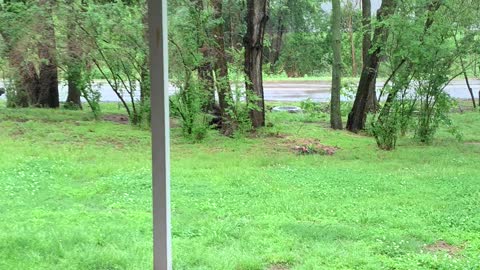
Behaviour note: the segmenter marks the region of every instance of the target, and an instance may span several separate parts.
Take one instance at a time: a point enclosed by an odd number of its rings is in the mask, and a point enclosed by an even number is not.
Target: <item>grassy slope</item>
[[[398,150],[393,152],[378,151],[371,138],[331,131],[319,125],[301,123],[301,116],[271,115],[271,121],[276,124],[270,133],[290,134],[289,138],[226,139],[212,134],[203,144],[189,144],[178,136],[178,129],[172,132],[172,196],[174,264],[176,269],[267,269],[273,265],[299,269],[480,269],[480,212],[478,208],[480,201],[480,145],[455,141],[444,131],[433,146],[420,146],[409,140],[402,140]],[[88,115],[80,112],[0,109],[0,269],[151,269],[151,206],[149,132],[111,123],[89,121]],[[297,156],[288,149],[295,138],[318,138],[325,144],[338,146],[342,149],[334,156]],[[468,142],[480,141],[480,116],[477,112],[454,116]],[[442,240],[463,249],[457,256],[424,252],[424,246]]]

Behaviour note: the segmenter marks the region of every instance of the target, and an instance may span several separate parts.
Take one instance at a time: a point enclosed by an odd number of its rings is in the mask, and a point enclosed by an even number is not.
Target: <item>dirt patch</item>
[[[20,137],[22,136],[27,132],[23,129],[17,129],[11,132],[10,133],[9,135],[12,137]]]
[[[288,140],[286,141],[292,150],[299,154],[315,154],[326,155],[330,156],[335,154],[340,148],[323,144],[317,139],[299,139],[295,140]]]
[[[288,266],[280,264],[275,264],[273,265],[272,265],[268,268],[266,269],[271,270],[289,270],[290,268]]]
[[[253,131],[247,134],[247,136],[248,138],[253,139],[270,138],[277,139],[283,139],[288,138],[288,135],[277,132],[258,133],[257,131]]]
[[[468,142],[463,143],[466,145],[473,145],[480,146],[480,142],[472,141]]]
[[[330,156],[336,154],[341,148],[335,146],[331,146],[321,143],[320,139],[306,138],[294,138],[291,136],[283,134],[271,134],[271,135],[258,137],[250,136],[250,138],[261,138],[265,139],[265,143],[270,146],[270,148],[276,151],[286,151],[293,152],[300,155],[308,155],[313,154]]]
[[[181,123],[179,119],[174,118],[170,118],[169,124],[170,122],[170,128],[179,128],[181,127]]]
[[[463,247],[454,246],[449,244],[444,241],[439,241],[433,244],[425,246],[425,250],[432,253],[443,252],[445,252],[452,256],[454,256],[456,255],[463,250]]]
[[[110,115],[105,115],[101,118],[105,121],[112,122],[119,124],[121,124],[125,125],[129,124],[129,119],[127,116],[119,114],[108,114]]]
[[[7,116],[3,119],[6,121],[10,121],[20,123],[25,123],[29,121],[29,120],[24,118],[20,118],[8,116]]]

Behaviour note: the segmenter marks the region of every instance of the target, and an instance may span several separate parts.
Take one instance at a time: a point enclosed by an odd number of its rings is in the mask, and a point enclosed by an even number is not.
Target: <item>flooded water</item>
[[[264,84],[265,100],[269,101],[286,102],[295,102],[305,100],[309,98],[318,102],[325,102],[330,100],[330,91],[331,85],[329,81],[291,81],[289,82],[267,82]],[[446,91],[453,97],[459,99],[470,99],[470,95],[464,81],[460,80],[455,80],[446,87]],[[96,82],[94,88],[101,92],[101,101],[106,102],[119,102],[119,99],[107,83]],[[471,80],[471,85],[474,91],[475,97],[478,98],[478,92],[480,89],[480,80]],[[63,102],[67,96],[67,86],[63,83],[59,85],[60,89],[60,98]],[[176,88],[170,85],[168,93],[173,94],[176,92]],[[384,83],[379,82],[376,87],[380,90]],[[347,100],[352,99],[347,97],[342,97],[343,100]],[[4,86],[0,81],[0,87]],[[0,99],[6,99],[3,95]]]

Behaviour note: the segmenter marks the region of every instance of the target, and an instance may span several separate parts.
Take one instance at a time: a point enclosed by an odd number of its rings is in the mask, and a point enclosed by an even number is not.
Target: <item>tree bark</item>
[[[363,66],[364,68],[367,61],[368,55],[369,50],[371,46],[371,2],[370,0],[362,0],[362,22],[363,30],[362,51]]]
[[[266,24],[268,20],[268,0],[247,0],[247,32],[244,38],[245,56],[246,92],[247,90],[247,102],[253,102],[256,108],[250,109],[250,118],[254,128],[265,126],[265,108],[263,82],[262,67],[264,40]]]
[[[215,41],[213,52],[213,67],[215,74],[214,78],[216,82],[216,86],[218,94],[220,111],[222,118],[222,133],[229,136],[233,134],[235,128],[228,110],[232,97],[231,88],[228,76],[228,68],[227,55],[225,50],[224,29],[224,23],[218,23],[213,29],[212,33]],[[214,19],[219,22],[223,21],[222,14],[223,9],[222,0],[212,0],[212,4],[214,12]]]
[[[333,39],[332,44],[333,55],[332,78],[331,103],[331,118],[330,120],[332,129],[342,129],[343,127],[341,115],[341,102],[340,98],[341,96],[340,92],[341,88],[342,61],[341,57],[342,49],[341,39],[342,41],[341,24],[341,18],[342,16],[340,0],[332,0],[332,35]]]
[[[39,4],[42,9],[43,15],[41,18],[43,20],[42,24],[41,34],[42,38],[38,47],[38,53],[39,57],[42,61],[40,65],[39,72],[40,89],[37,101],[34,105],[36,106],[50,108],[59,108],[58,75],[56,53],[56,42],[54,25],[52,16],[53,0],[39,0]]]
[[[81,82],[82,78],[82,52],[81,43],[78,37],[77,26],[72,16],[66,17],[67,21],[67,60],[68,58],[67,69],[68,95],[66,101],[70,108],[75,108],[82,109],[81,98],[82,88],[81,90],[82,84]],[[72,7],[72,13],[74,12],[73,7],[73,0],[65,2]]]
[[[272,46],[271,44],[270,59],[269,58],[271,73],[275,73],[275,66],[279,59],[280,59],[281,51],[283,46],[283,42],[285,31],[286,33],[286,28],[284,24],[284,14],[282,13],[278,16],[277,27],[272,34],[272,42],[271,40]]]
[[[467,86],[467,88],[470,94],[472,103],[473,103],[473,108],[476,109],[476,103],[474,93],[469,80],[465,65],[464,61],[462,56],[460,56],[460,62],[462,70],[463,75]],[[459,49],[459,46],[458,41],[455,35],[454,34],[454,39],[457,50]]]
[[[34,64],[29,61],[25,61],[24,55],[24,51],[15,44],[10,36],[0,27],[0,33],[5,43],[9,62],[12,67],[17,70],[18,73],[13,76],[14,82],[14,94],[7,96],[8,101],[6,106],[13,107],[28,107],[33,99],[38,96],[39,88],[39,79]]]
[[[347,24],[348,24],[348,28],[350,40],[351,53],[352,61],[352,77],[356,77],[358,72],[357,68],[356,57],[356,51],[354,38],[353,23],[353,16],[354,10],[353,5],[349,0],[348,4],[349,10],[349,14]],[[333,14],[333,10],[332,8],[332,12]]]
[[[362,18],[363,32],[362,51],[363,69],[367,61],[368,54],[371,47],[371,41],[372,37],[371,28],[371,0],[362,0]],[[379,109],[379,104],[376,91],[376,77],[372,81],[370,85],[369,94],[367,103],[367,107],[369,112],[375,112]]]
[[[347,125],[347,129],[352,132],[357,132],[364,129],[368,110],[368,101],[371,94],[372,85],[376,79],[380,60],[380,54],[382,49],[380,43],[385,42],[388,36],[388,29],[383,25],[381,24],[374,30],[373,45],[371,45],[366,58],[358,87],[356,96],[353,107],[349,115]],[[394,14],[397,4],[397,0],[384,0],[377,14],[377,21],[382,22],[390,16]]]
[[[207,96],[207,100],[204,106],[204,113],[211,113],[214,109],[216,104],[215,95],[215,86],[214,71],[211,57],[212,58],[213,54],[209,44],[204,40],[200,38],[199,45],[199,50],[203,57],[202,61],[197,68],[199,80],[203,89],[205,89]],[[205,8],[203,0],[195,0],[194,2],[197,14],[203,14]],[[200,29],[198,30],[201,31],[205,27],[199,22],[197,24]],[[203,33],[207,36],[208,36],[208,33]]]
[[[15,94],[13,100],[9,100],[9,106],[20,107],[27,107],[35,102],[36,102],[40,89],[40,85],[39,78],[37,72],[33,63],[29,61],[25,61],[23,56],[23,52],[12,47],[9,53],[9,61],[11,66],[15,68],[18,72],[19,76],[15,78]]]

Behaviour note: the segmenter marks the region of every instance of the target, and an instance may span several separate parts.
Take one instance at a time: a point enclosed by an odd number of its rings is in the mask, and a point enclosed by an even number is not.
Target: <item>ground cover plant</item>
[[[460,142],[443,126],[430,146],[424,145],[413,139],[399,138],[397,150],[389,152],[379,150],[373,137],[328,129],[328,118],[315,122],[305,120],[305,116],[279,113],[267,113],[269,126],[247,137],[227,138],[212,130],[200,144],[181,137],[181,130],[172,119],[172,221],[174,269],[480,269],[480,212],[478,208],[480,201],[480,133],[478,112],[466,111],[450,115],[464,137]],[[1,106],[0,118],[0,269],[148,269],[152,267],[150,134],[147,130],[111,120],[119,117],[106,117],[107,121],[94,121],[90,113],[79,111],[35,109],[6,109]],[[301,155],[294,149],[308,141],[337,149],[333,155]],[[117,106],[102,104],[104,116],[121,112]]]

